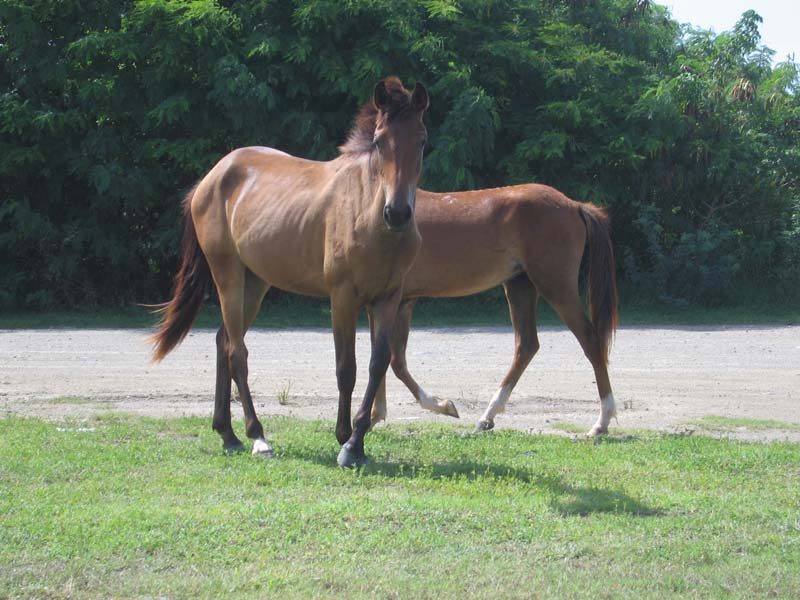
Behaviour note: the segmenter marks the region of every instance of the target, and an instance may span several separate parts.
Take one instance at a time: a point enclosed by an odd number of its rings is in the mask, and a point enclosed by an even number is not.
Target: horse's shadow
[[[576,485],[556,475],[536,471],[536,467],[522,468],[464,460],[427,464],[379,460],[375,460],[362,469],[362,476],[378,476],[391,479],[412,479],[423,478],[440,481],[457,480],[477,481],[484,478],[509,479],[529,485],[535,490],[544,493],[553,509],[563,516],[587,516],[597,513],[619,513],[643,517],[663,515],[663,511],[649,506],[620,489],[608,489],[596,486],[586,486]],[[293,457],[329,467],[336,464],[336,454],[326,452],[311,454],[292,452]]]

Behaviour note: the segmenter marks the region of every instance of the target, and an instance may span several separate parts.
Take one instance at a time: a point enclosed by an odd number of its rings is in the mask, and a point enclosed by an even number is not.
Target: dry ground
[[[610,372],[619,408],[619,427],[682,431],[697,427],[691,423],[708,415],[784,421],[794,426],[772,429],[735,427],[724,434],[755,439],[788,439],[800,442],[800,327],[640,327],[619,329],[612,352]],[[109,410],[148,415],[211,415],[213,401],[215,349],[213,330],[194,330],[180,347],[159,364],[150,363],[145,330],[0,330],[0,412],[56,418],[67,415],[78,416]],[[333,339],[329,330],[253,330],[247,336],[250,358],[251,385],[259,414],[334,419],[337,401]],[[514,338],[510,328],[414,329],[409,342],[408,357],[411,372],[427,392],[454,400],[461,414],[460,425],[474,425],[511,362]],[[540,333],[541,349],[517,386],[506,413],[496,418],[497,428],[512,427],[534,432],[572,430],[571,424],[589,429],[599,410],[592,371],[572,334],[561,328],[544,328]],[[388,422],[424,419],[457,422],[422,410],[401,384],[390,375],[388,387]],[[368,331],[358,331],[359,379],[354,397],[354,413],[364,390],[369,352]]]

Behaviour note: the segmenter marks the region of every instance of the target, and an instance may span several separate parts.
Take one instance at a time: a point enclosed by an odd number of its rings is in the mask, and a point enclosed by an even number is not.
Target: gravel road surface
[[[618,427],[686,431],[696,427],[690,423],[708,415],[780,420],[795,426],[774,429],[740,428],[724,433],[751,439],[786,439],[800,441],[800,327],[640,327],[619,329],[612,351],[610,373],[619,409]],[[213,330],[196,330],[160,364],[150,363],[147,330],[0,330],[0,416],[8,413],[60,418],[113,410],[146,415],[212,415],[215,351]],[[388,423],[423,419],[474,425],[511,363],[514,339],[510,328],[413,329],[409,342],[408,361],[411,372],[428,393],[454,400],[461,414],[460,422],[422,410],[402,385],[390,374],[388,384]],[[329,330],[254,330],[248,333],[251,385],[258,414],[335,419],[337,401],[333,339]],[[534,432],[564,429],[564,422],[589,429],[599,412],[593,373],[573,336],[563,328],[543,328],[540,332],[541,349],[521,379],[505,412],[496,419],[497,428],[511,427]],[[358,381],[354,397],[354,414],[364,391],[369,353],[369,332],[360,329],[357,337]]]

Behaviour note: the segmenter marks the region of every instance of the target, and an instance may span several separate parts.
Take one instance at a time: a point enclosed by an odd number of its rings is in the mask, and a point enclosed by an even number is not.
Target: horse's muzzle
[[[407,205],[400,209],[396,209],[387,204],[384,208],[383,215],[384,221],[389,229],[395,232],[402,232],[408,227],[412,220],[413,214],[411,206]]]

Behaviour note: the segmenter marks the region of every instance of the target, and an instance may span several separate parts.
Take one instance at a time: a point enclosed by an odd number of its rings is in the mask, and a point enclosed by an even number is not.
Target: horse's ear
[[[381,79],[375,86],[373,94],[373,103],[378,110],[385,111],[389,105],[389,94],[385,86],[385,82]]]
[[[417,81],[412,94],[411,103],[413,108],[418,111],[425,111],[429,105],[429,98],[428,93],[424,85],[418,82]]]

